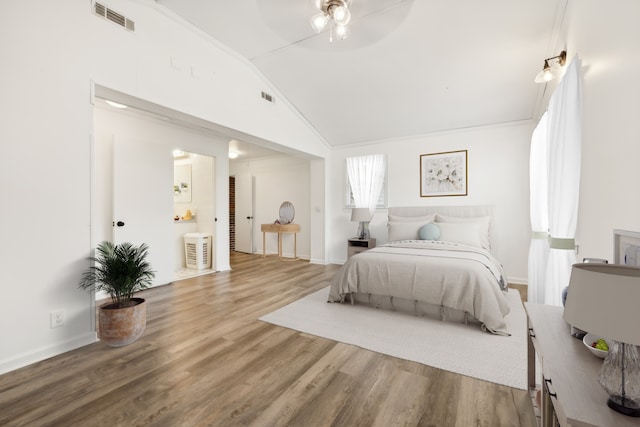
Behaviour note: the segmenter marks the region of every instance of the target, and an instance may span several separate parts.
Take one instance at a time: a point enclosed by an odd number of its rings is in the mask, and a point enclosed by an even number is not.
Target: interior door
[[[254,253],[253,234],[253,178],[249,172],[245,172],[235,175],[235,247],[237,252]]]
[[[173,279],[174,249],[173,240],[173,159],[171,151],[165,147],[145,141],[118,138],[114,141],[113,162],[113,185],[113,243],[130,242],[137,245],[145,242],[149,247],[149,262],[156,273],[153,286],[170,283]]]

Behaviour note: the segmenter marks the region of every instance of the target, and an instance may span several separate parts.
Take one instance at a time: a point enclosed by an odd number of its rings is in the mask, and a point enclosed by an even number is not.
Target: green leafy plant
[[[79,284],[80,289],[89,290],[104,291],[110,295],[113,305],[118,308],[136,305],[132,300],[134,293],[147,288],[151,285],[155,273],[146,259],[148,254],[148,246],[144,243],[138,246],[127,242],[115,245],[109,241],[103,241],[97,246],[95,256],[87,258],[94,263],[83,275]]]

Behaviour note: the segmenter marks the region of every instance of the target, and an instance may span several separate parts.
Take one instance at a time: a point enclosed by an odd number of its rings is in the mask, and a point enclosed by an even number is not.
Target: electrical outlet
[[[63,310],[55,310],[57,311],[52,311],[50,314],[50,327],[52,328],[56,328],[64,325],[65,321],[65,311]]]

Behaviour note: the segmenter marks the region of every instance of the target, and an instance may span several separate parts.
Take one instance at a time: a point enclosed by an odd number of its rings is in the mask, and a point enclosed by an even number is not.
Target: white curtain
[[[369,208],[371,215],[374,213],[383,185],[385,173],[385,158],[383,154],[376,154],[363,156],[347,158],[347,168],[350,186],[352,191],[356,208]]]
[[[577,224],[581,159],[581,61],[576,57],[569,66],[566,73],[549,102],[548,115],[548,144],[547,148],[548,168],[548,199],[550,246],[546,277],[545,304],[562,305],[561,297],[562,289],[569,284],[571,265],[576,262],[575,245],[575,233]]]
[[[528,301],[541,304],[545,302],[545,278],[549,253],[548,230],[549,226],[548,215],[548,196],[547,179],[548,169],[547,165],[548,121],[547,113],[545,112],[533,132],[531,141],[530,158],[530,218],[532,230],[532,239],[530,245],[528,265]]]

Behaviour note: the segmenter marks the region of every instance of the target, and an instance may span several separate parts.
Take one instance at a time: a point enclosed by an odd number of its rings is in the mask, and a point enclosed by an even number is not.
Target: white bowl
[[[592,343],[597,341],[597,340],[603,338],[591,333],[587,333],[583,338],[583,343],[590,351],[593,354],[598,358],[605,359],[609,351],[605,351],[592,347]],[[606,338],[605,340],[609,346],[609,342]]]

